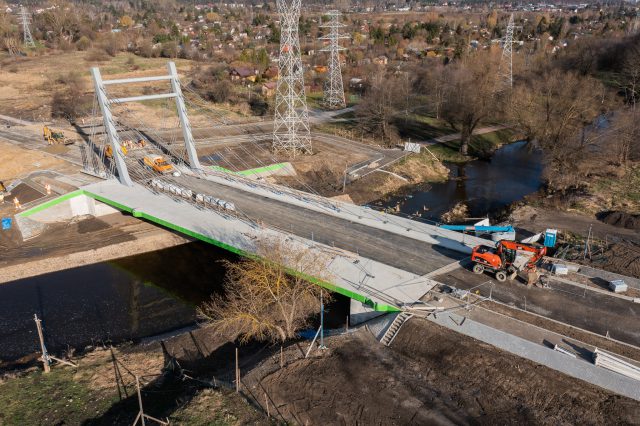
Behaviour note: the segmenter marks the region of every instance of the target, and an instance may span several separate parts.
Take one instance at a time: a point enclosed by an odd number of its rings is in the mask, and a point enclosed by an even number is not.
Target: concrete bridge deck
[[[233,202],[241,215],[200,207],[189,201],[175,199],[138,184],[128,188],[115,181],[105,181],[83,187],[80,193],[134,215],[241,254],[255,253],[257,239],[266,237],[286,238],[294,248],[315,250],[327,257],[327,269],[331,282],[322,284],[376,310],[386,311],[417,302],[435,283],[425,275],[462,258],[470,247],[484,240],[451,232],[439,236],[444,245],[440,245],[435,234],[443,231],[438,228],[395,217],[392,222],[385,223],[384,214],[350,205],[335,211],[313,203],[305,208],[285,194],[259,193],[266,190],[259,187],[249,187],[246,191],[206,179],[185,175],[174,179],[176,184]],[[236,185],[246,185],[242,179]],[[382,215],[372,220],[370,215]]]

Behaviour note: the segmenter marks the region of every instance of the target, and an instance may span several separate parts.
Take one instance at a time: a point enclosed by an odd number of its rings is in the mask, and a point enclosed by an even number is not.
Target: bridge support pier
[[[103,118],[103,122],[108,141],[111,147],[113,153],[112,158],[115,162],[118,172],[118,177],[121,184],[128,186],[133,186],[124,158],[121,148],[119,136],[115,126],[104,84],[98,67],[92,67],[91,72],[97,99]]]
[[[168,67],[172,89],[175,95],[176,105],[180,121],[186,149],[189,159],[190,168],[197,171],[202,169],[199,161],[195,147],[195,143],[193,138],[189,119],[187,113],[176,67],[174,62],[168,62]]]

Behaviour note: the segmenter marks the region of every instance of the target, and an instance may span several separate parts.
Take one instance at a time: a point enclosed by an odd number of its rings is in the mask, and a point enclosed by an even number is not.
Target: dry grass
[[[8,182],[21,177],[37,169],[46,170],[44,169],[57,170],[63,169],[69,164],[64,161],[40,151],[30,150],[24,149],[0,140],[0,181]],[[35,142],[40,144],[40,141]]]
[[[72,72],[78,72],[84,82],[87,94],[93,92],[90,70],[92,66],[99,66],[104,78],[126,78],[165,74],[167,58],[140,58],[128,53],[121,53],[114,57],[107,56],[107,61],[96,61],[92,51],[75,52],[57,52],[38,56],[19,58],[8,58],[0,62],[0,110],[4,114],[40,122],[49,121],[51,116],[51,103],[54,92],[64,88],[63,77]],[[150,125],[156,125],[162,121],[162,115],[158,116],[158,112],[163,103],[135,106],[136,114],[140,114],[144,121],[151,120]],[[139,84],[117,89],[118,96],[135,93],[139,94],[143,87]],[[178,70],[183,75],[191,68],[191,60],[175,60]],[[134,64],[127,62],[134,56]]]

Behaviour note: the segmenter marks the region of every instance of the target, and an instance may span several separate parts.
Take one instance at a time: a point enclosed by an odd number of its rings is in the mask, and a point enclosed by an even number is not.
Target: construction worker
[[[14,197],[13,199],[14,205],[16,210],[18,210],[22,209],[22,207],[17,197]]]
[[[46,192],[47,195],[51,195],[51,188],[50,184],[45,184],[45,188]]]

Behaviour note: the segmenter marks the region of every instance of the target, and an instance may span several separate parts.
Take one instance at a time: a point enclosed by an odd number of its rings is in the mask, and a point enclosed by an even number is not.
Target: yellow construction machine
[[[105,155],[109,158],[112,158],[113,156],[113,150],[111,146],[112,145],[108,145],[105,151]],[[123,145],[122,144],[121,149],[122,154],[126,156],[128,152],[128,149],[126,148],[127,147]]]
[[[45,141],[50,145],[56,145],[60,144],[65,145],[69,145],[74,143],[74,141],[66,138],[63,132],[55,129],[51,129],[47,126],[43,126],[43,137]]]

